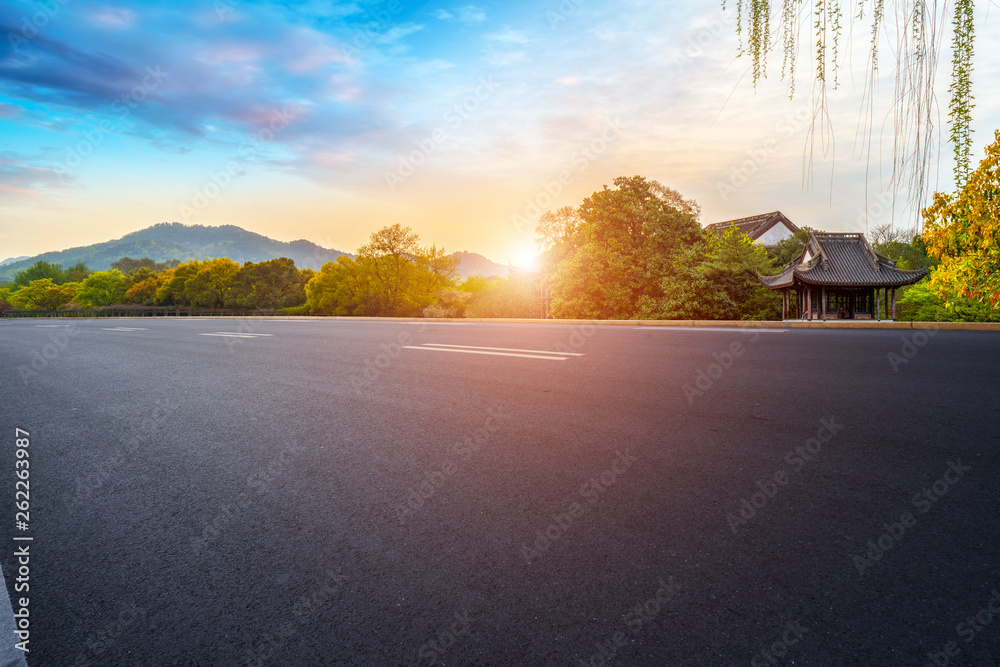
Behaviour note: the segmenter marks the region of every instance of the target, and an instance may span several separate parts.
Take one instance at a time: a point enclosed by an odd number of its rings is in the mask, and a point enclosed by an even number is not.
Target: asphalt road
[[[2,522],[0,561],[16,611],[14,536],[31,535],[29,665],[133,665],[1000,665],[1000,433],[1000,334],[981,332],[910,333],[901,331],[676,329],[528,324],[178,320],[0,321]],[[30,527],[15,529],[15,427],[30,432]]]

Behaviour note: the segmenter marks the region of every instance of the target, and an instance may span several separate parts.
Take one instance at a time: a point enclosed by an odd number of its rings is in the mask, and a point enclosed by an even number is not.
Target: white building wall
[[[755,242],[766,246],[772,246],[793,235],[792,230],[787,227],[782,221],[773,226],[758,238]]]

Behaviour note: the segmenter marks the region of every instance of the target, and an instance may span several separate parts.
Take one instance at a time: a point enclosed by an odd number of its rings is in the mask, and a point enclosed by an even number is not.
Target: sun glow
[[[515,266],[520,269],[526,271],[534,271],[539,268],[538,253],[534,250],[522,250],[517,256],[514,262]]]

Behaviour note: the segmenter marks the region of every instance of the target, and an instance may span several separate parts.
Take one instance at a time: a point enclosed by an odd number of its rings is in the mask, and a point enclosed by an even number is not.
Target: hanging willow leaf
[[[904,0],[896,6],[894,23],[887,27],[884,0],[859,0],[849,22],[869,28],[869,55],[862,114],[864,122],[860,150],[870,157],[874,151],[871,132],[881,125],[874,100],[880,65],[879,42],[888,35],[895,35],[894,55],[895,61],[891,135],[894,143],[891,188],[908,187],[910,205],[921,209],[927,197],[937,129],[934,87],[941,33],[947,25],[947,13],[943,5],[925,0]],[[765,78],[768,53],[780,43],[782,51],[781,80],[786,82],[789,98],[795,96],[796,57],[805,29],[812,39],[815,61],[812,92],[816,118],[828,118],[826,90],[829,81],[835,91],[839,85],[840,39],[845,24],[842,0],[785,0],[772,6],[771,0],[738,0],[736,32],[740,39],[739,55],[749,55],[751,76],[754,88]],[[972,92],[972,63],[974,52],[974,0],[955,0],[952,18],[952,76],[949,107],[950,141],[954,151],[956,187],[961,187],[968,176],[972,144],[971,125],[974,96]],[[771,41],[771,11],[776,11],[780,33]]]

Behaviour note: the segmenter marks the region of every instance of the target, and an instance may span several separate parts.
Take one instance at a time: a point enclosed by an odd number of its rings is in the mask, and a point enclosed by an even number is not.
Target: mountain
[[[452,254],[460,258],[459,272],[462,280],[473,275],[478,275],[486,277],[496,276],[501,277],[507,277],[508,273],[508,267],[504,265],[497,263],[478,253],[464,251],[460,251]]]
[[[111,263],[126,256],[138,259],[148,257],[159,263],[178,258],[182,262],[220,257],[227,257],[240,264],[247,261],[258,262],[281,257],[292,258],[298,268],[311,268],[317,270],[324,264],[348,253],[333,249],[327,249],[306,240],[281,242],[232,225],[217,226],[187,225],[175,222],[158,224],[126,235],[119,239],[55,252],[49,252],[27,258],[12,258],[11,263],[0,266],[0,281],[11,280],[15,274],[40,260],[61,265],[65,268],[83,261],[92,272],[109,270]]]
[[[14,257],[10,258],[0,261],[0,266],[2,266],[15,262],[29,258],[26,256],[21,256],[19,257]]]

